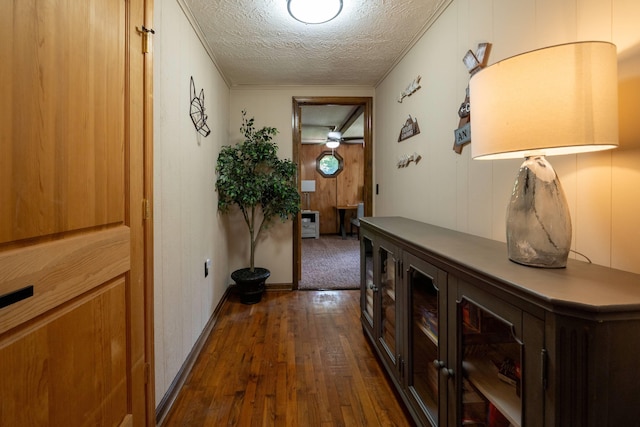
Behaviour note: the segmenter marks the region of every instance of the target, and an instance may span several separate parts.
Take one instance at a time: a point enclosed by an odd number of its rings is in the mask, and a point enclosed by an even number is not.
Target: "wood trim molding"
[[[301,117],[301,107],[305,105],[324,105],[328,104],[339,105],[361,105],[364,110],[364,190],[365,216],[372,216],[373,210],[373,97],[294,97],[292,99],[292,137],[293,151],[292,160],[298,167],[297,177],[298,189],[300,191],[301,180],[300,173]],[[301,214],[299,213],[293,222],[293,256],[292,289],[298,289],[298,283],[301,279],[301,247],[302,243],[301,230]]]
[[[231,86],[230,82],[223,72],[217,61],[212,49],[205,36],[204,37],[204,33],[191,9],[185,0],[176,0],[176,1],[182,10],[187,20],[191,26],[210,59],[216,68],[228,87],[232,87]]]
[[[292,283],[275,283],[273,284],[266,284],[265,289],[267,291],[287,291],[292,290]]]
[[[144,78],[143,95],[143,169],[143,195],[146,203],[149,208],[148,215],[144,215],[144,298],[145,302],[144,317],[144,358],[147,381],[145,387],[145,416],[146,425],[153,426],[155,403],[155,344],[154,335],[155,331],[154,318],[154,242],[153,209],[153,132],[154,125],[153,118],[153,97],[154,79],[153,67],[154,57],[153,48],[148,52],[144,54],[143,65]],[[145,0],[144,13],[145,27],[154,28],[154,0]]]

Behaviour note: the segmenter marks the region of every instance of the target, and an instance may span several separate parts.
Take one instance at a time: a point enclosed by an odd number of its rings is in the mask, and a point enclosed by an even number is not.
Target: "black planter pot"
[[[244,268],[232,272],[231,277],[235,282],[237,286],[237,290],[243,304],[254,304],[260,302],[265,288],[265,283],[271,272],[268,269],[256,267],[252,273],[249,268]]]

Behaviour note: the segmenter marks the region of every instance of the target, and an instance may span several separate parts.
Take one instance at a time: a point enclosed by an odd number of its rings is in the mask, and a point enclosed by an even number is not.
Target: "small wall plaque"
[[[420,133],[420,131],[417,120],[409,116],[402,128],[399,135],[398,142],[402,141]]]
[[[455,137],[455,146],[454,150],[459,154],[461,153],[462,147],[471,141],[471,132],[470,123],[467,123],[458,128],[454,131]],[[459,147],[459,151],[455,148]]]
[[[465,98],[458,110],[459,121],[458,128],[454,130],[454,139],[453,150],[458,154],[462,153],[463,146],[471,142],[471,128],[470,124],[471,114],[471,105],[469,95],[469,89],[467,85]],[[475,53],[470,50],[465,54],[462,61],[471,76],[486,66],[491,48],[491,43],[480,43]]]

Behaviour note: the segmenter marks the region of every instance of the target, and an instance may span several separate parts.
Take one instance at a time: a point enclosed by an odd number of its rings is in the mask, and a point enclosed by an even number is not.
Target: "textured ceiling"
[[[186,5],[202,34],[218,68],[231,86],[242,85],[357,85],[374,86],[381,81],[403,55],[424,32],[451,0],[344,0],[342,13],[332,21],[322,24],[304,24],[294,19],[287,13],[287,0],[178,0]]]

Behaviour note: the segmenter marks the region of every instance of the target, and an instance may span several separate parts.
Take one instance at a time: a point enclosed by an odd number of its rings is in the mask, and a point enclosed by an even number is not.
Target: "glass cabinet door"
[[[370,238],[363,236],[361,242],[361,248],[362,254],[361,258],[363,261],[361,267],[361,275],[363,283],[360,285],[364,287],[364,292],[361,292],[361,301],[362,315],[366,326],[370,331],[373,327],[374,317],[374,293],[376,289],[374,279],[374,255],[373,244]]]
[[[396,261],[393,251],[381,245],[379,249],[379,278],[378,289],[380,293],[381,308],[380,321],[380,335],[379,339],[383,349],[391,361],[392,365],[396,366],[397,351],[396,344]]]
[[[409,339],[408,360],[408,386],[412,400],[419,411],[423,413],[432,425],[446,425],[446,420],[440,420],[439,412],[440,402],[440,371],[443,367],[445,357],[440,354],[441,339],[446,334],[439,322],[441,311],[440,302],[444,301],[438,281],[438,271],[435,267],[412,256],[407,256],[407,282],[410,295]]]
[[[462,389],[462,425],[482,427],[521,427],[522,421],[521,374],[523,345],[513,334],[514,328],[512,324],[474,303],[464,299],[459,304],[459,324],[461,328],[461,346],[463,376],[461,381]]]

